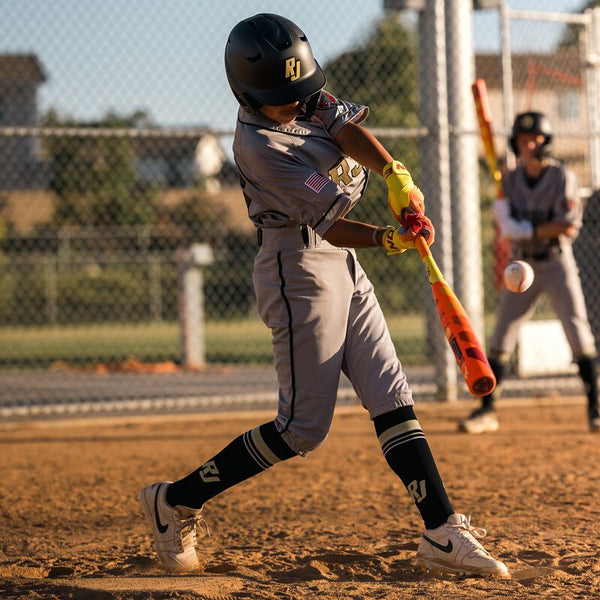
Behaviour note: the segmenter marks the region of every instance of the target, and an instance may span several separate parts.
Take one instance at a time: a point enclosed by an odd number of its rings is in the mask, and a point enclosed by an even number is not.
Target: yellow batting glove
[[[413,249],[416,247],[414,239],[415,240],[416,235],[413,231],[402,228],[395,229],[389,226],[383,234],[381,241],[381,245],[386,251],[388,256],[400,254],[404,252],[408,249]]]
[[[404,210],[410,208],[415,212],[423,214],[425,211],[424,198],[422,193],[414,183],[410,174],[404,165],[399,161],[393,160],[384,167],[382,173],[388,187],[388,200],[390,208],[396,219],[401,222]]]

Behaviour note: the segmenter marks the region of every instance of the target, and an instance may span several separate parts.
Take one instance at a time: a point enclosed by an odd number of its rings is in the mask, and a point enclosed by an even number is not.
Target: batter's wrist
[[[384,227],[379,227],[374,229],[372,238],[374,246],[379,247],[383,247],[383,237],[388,229],[390,229],[389,225]]]

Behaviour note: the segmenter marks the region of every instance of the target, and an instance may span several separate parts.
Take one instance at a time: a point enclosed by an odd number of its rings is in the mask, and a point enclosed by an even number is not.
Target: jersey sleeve
[[[368,115],[369,110],[367,106],[359,105],[344,100],[338,99],[328,92],[323,90],[313,117],[321,122],[331,137],[335,139],[340,130],[349,122],[360,123],[364,121]]]
[[[308,165],[276,144],[270,143],[264,156],[254,156],[252,171],[246,175],[244,165],[238,163],[244,182],[244,193],[257,213],[250,216],[257,226],[271,226],[291,224],[308,224],[322,237],[337,219],[343,216],[351,208],[351,199],[332,180],[316,171],[312,166]]]

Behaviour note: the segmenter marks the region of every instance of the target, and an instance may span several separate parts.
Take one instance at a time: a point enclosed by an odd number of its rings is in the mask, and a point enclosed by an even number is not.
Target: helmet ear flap
[[[255,114],[259,109],[263,105],[254,98],[247,92],[242,92],[243,98],[241,101],[237,95],[236,96],[244,110],[250,114]]]
[[[310,118],[314,113],[316,109],[321,95],[321,90],[311,95],[305,102],[305,108],[303,112],[306,119],[310,119]]]
[[[240,105],[247,113],[251,114],[255,114],[259,110],[262,105],[246,91],[239,91],[235,89],[233,85],[230,85],[232,91],[237,101]]]

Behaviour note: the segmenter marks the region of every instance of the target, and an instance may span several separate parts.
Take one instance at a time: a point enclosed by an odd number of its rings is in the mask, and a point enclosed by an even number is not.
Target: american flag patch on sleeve
[[[304,184],[312,190],[318,194],[330,180],[326,177],[317,172],[313,172],[305,181]]]

